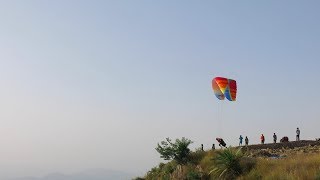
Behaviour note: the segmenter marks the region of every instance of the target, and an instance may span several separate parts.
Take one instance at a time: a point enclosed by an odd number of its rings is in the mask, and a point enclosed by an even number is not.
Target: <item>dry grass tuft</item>
[[[300,155],[296,154],[287,158],[279,159],[271,159],[259,158],[255,168],[247,175],[240,179],[261,179],[262,176],[264,180],[265,179],[315,179],[318,175],[320,171],[320,154],[308,154]]]

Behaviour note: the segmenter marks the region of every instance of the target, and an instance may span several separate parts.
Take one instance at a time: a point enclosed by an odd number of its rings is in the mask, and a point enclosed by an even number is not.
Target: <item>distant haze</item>
[[[260,135],[264,133],[267,143],[271,142],[273,133],[277,134],[279,139],[283,136],[288,136],[290,140],[295,139],[295,130],[299,126],[302,139],[310,139],[319,138],[320,116],[320,70],[320,20],[320,1],[236,1],[232,2],[212,1],[106,1],[61,0],[48,1],[28,0],[30,1],[0,1],[0,179],[23,177],[44,177],[52,173],[71,175],[90,169],[108,169],[136,175],[142,175],[162,161],[155,149],[157,143],[168,137],[173,139],[185,137],[195,141],[191,146],[192,151],[203,143],[205,149],[210,149],[216,137],[223,137],[228,145],[236,146],[240,134],[249,138],[249,143],[258,143]],[[235,79],[238,84],[237,102],[219,101],[214,95],[211,85],[211,80],[215,75]]]
[[[101,169],[91,169],[83,172],[82,172],[71,174],[52,173],[44,176],[42,177],[24,177],[9,179],[12,180],[107,180],[105,179],[115,180],[132,179],[133,175],[134,174],[123,173],[125,172],[107,170]]]

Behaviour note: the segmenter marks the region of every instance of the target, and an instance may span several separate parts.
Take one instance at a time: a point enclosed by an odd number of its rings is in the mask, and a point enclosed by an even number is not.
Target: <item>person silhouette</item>
[[[297,126],[296,133],[296,141],[300,141],[300,130]]]
[[[242,141],[243,139],[242,135],[240,135],[239,140],[239,146],[242,146]]]
[[[275,144],[277,140],[277,136],[274,132],[273,136],[273,140]]]
[[[265,140],[265,138],[263,134],[261,134],[260,141],[261,139],[261,144],[264,144]]]
[[[249,140],[247,136],[245,138],[245,145],[247,146],[249,142]]]

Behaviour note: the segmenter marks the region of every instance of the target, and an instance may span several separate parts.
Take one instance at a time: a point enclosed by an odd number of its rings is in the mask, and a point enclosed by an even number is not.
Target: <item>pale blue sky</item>
[[[160,159],[155,149],[156,144],[167,137],[176,138],[186,137],[194,141],[193,149],[203,144],[209,149],[217,136],[225,138],[228,145],[237,145],[239,134],[248,135],[251,143],[258,143],[260,134],[264,132],[267,142],[271,142],[273,131],[280,137],[287,135],[290,139],[294,139],[296,127],[300,127],[303,140],[319,137],[320,78],[319,64],[320,50],[320,22],[319,1],[237,1],[231,2],[203,1],[62,1],[0,1],[0,8],[0,160],[0,177],[19,175],[40,175],[50,172],[73,172],[89,168],[104,168],[142,173],[159,163]],[[238,81],[238,97],[236,102],[220,101],[215,98],[211,88],[211,79],[215,76],[224,76]]]

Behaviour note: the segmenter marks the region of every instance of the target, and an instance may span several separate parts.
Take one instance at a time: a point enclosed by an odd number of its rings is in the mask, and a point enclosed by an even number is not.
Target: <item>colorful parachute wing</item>
[[[227,79],[225,78],[217,77],[212,80],[212,87],[214,91],[216,97],[220,100],[224,100],[225,98],[224,92],[226,87],[227,81]]]
[[[212,81],[212,87],[214,91],[216,97],[220,100],[224,100],[224,98],[226,98],[230,101],[234,101],[236,100],[237,86],[236,81],[234,80],[221,77],[215,77]]]

